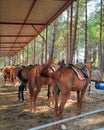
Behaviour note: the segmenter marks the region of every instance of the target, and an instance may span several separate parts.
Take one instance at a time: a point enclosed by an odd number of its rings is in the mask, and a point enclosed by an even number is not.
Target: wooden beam
[[[15,22],[0,22],[0,24],[11,25],[38,25],[43,26],[41,25],[46,25],[46,23],[30,23],[32,22],[29,23],[25,22],[27,23],[21,22],[23,23]]]
[[[37,35],[19,35],[18,37],[35,37]],[[0,35],[0,37],[16,37],[18,36],[16,35]]]

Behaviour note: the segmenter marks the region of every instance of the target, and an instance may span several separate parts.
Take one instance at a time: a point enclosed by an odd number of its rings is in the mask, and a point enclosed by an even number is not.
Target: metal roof
[[[0,0],[0,57],[10,56],[14,56],[15,55],[21,50],[32,40],[41,32],[57,17],[70,5],[71,5],[74,0]]]

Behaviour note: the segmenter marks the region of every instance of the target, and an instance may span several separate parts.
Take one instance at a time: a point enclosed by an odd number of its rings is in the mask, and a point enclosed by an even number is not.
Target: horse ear
[[[94,60],[92,61],[91,62],[92,65],[94,63],[96,59],[92,59]]]

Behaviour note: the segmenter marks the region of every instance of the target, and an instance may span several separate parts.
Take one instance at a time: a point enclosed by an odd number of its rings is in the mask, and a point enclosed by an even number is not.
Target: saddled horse
[[[76,91],[77,93],[77,114],[79,114],[81,113],[82,101],[82,100],[84,96],[88,85],[90,81],[90,74],[92,70],[93,66],[92,65],[93,62],[91,62],[85,63],[81,69],[80,68],[76,66],[71,64],[67,66],[63,67],[62,67],[56,71],[54,72],[49,72],[48,68],[49,68],[51,64],[50,62],[45,66],[44,66],[40,73],[41,75],[42,76],[48,78],[46,77],[53,79],[54,83],[54,89],[55,93],[54,91],[55,97],[55,108],[54,106],[55,112],[55,116],[57,120],[62,119],[63,115],[64,107],[66,103],[70,96],[71,91]],[[58,98],[60,91],[61,93],[61,102],[59,106],[58,105]]]
[[[37,66],[37,64],[33,65],[26,66],[24,67],[19,70],[17,75],[20,81],[22,81],[22,83],[26,86],[27,86],[28,80],[28,76],[31,69]]]
[[[43,65],[39,65],[31,69],[28,76],[28,86],[30,94],[30,110],[31,112],[35,112],[36,110],[36,103],[37,97],[39,93],[40,92],[43,85],[47,85],[48,87],[48,94],[47,94],[50,99],[50,91],[49,91],[51,86],[53,85],[53,81],[50,77],[44,78],[44,77],[40,75],[40,71],[43,69],[44,65],[43,63]],[[50,67],[50,71],[54,71],[54,69],[56,69],[60,66],[58,64],[54,64]]]
[[[14,66],[10,65],[8,66],[7,66],[3,69],[4,81],[4,86],[7,82],[7,80],[8,80],[10,84],[10,72],[11,68],[14,68]]]

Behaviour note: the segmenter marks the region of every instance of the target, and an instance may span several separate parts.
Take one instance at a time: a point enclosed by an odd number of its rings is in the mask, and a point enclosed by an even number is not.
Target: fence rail
[[[67,118],[57,121],[50,123],[44,125],[38,126],[37,127],[28,129],[29,130],[40,130],[44,128],[52,126],[58,124],[65,122],[66,122],[77,119],[90,115],[95,114],[101,112],[103,112],[104,110],[104,108],[102,108],[102,109],[88,112],[77,116],[72,116],[74,117]]]

